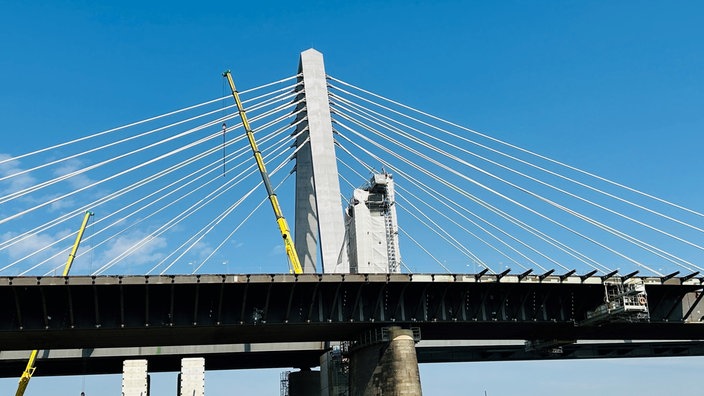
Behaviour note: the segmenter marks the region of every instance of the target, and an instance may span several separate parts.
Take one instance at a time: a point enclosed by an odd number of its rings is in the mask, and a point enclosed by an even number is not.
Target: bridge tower
[[[295,121],[301,121],[294,134],[301,134],[297,137],[295,215],[294,241],[304,272],[345,273],[389,273],[400,272],[400,258],[392,176],[386,173],[374,174],[367,188],[354,190],[351,202],[343,218],[342,206],[326,76],[322,53],[310,48],[300,54],[298,93],[295,100],[300,102],[296,110],[303,110]],[[317,264],[318,250],[322,261],[321,266]]]
[[[320,272],[327,273],[379,273],[400,272],[400,260],[397,223],[394,201],[394,183],[390,174],[373,175],[368,188],[355,190],[349,207],[343,216],[327,81],[322,53],[310,48],[300,54],[298,93],[295,100],[300,102],[296,110],[304,109],[295,121],[301,121],[294,133],[299,135],[297,139],[294,239],[304,273]],[[421,394],[414,340],[406,334],[409,330],[394,328],[394,337],[381,344],[361,348],[351,356],[350,395],[404,394]],[[323,393],[332,394],[333,389],[322,383],[320,376],[328,378],[327,368],[333,364],[328,353],[321,356],[321,372],[311,371],[304,367],[300,371],[288,376],[290,395],[319,394],[309,390],[324,388]],[[310,381],[313,386],[299,387],[301,383]],[[397,373],[416,373],[406,378]],[[379,354],[378,346],[390,353]],[[321,266],[316,262],[320,250]]]
[[[339,184],[325,69],[322,54],[314,49],[310,49],[301,53],[299,68],[300,93],[295,100],[304,99],[296,110],[305,107],[305,111],[299,114],[299,118],[307,118],[297,126],[296,132],[305,131],[297,138],[296,171],[295,222],[294,239],[304,273],[318,272],[317,256],[319,245],[322,261],[319,272],[330,273],[349,273],[349,264],[337,262],[344,237],[344,229],[340,188]]]

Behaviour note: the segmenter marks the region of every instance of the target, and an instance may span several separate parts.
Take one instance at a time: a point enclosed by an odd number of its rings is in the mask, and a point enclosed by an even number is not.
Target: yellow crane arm
[[[93,213],[89,211],[86,211],[81,226],[77,235],[73,246],[63,271],[62,276],[67,276],[69,272],[74,260],[81,241],[89,220]]]
[[[20,396],[24,395],[25,391],[30,380],[36,368],[34,365],[38,351],[39,350],[33,350],[30,355],[30,357],[25,370],[20,378],[18,388],[15,395]]]
[[[19,380],[18,388],[16,392],[15,396],[23,396],[30,380],[36,369],[35,364],[38,353],[38,350],[33,350],[30,355],[27,365],[22,375]],[[88,222],[93,213],[88,210],[85,214],[80,228],[64,269],[62,276],[67,276],[74,260]]]
[[[272,187],[263,159],[255,141],[253,132],[250,126],[243,106],[236,88],[230,71],[227,71],[222,74],[228,81],[232,94],[237,106],[240,117],[252,150],[270,201],[276,218],[277,223],[283,239],[287,255],[294,273],[299,275],[303,272],[288,224],[283,215],[276,195]]]

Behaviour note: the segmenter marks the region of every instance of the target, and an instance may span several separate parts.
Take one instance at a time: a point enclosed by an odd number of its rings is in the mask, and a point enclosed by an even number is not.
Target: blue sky
[[[466,1],[312,2],[114,2],[62,1],[25,3],[0,1],[0,115],[3,121],[0,153],[18,154],[216,97],[224,92],[220,72],[231,68],[241,86],[254,86],[295,73],[300,51],[313,47],[324,53],[328,74],[485,133],[701,211],[702,130],[704,126],[704,32],[700,22],[703,8],[698,2],[601,1],[479,2]],[[669,392],[684,393],[697,385],[691,370],[704,366],[701,359],[434,365],[421,368],[426,395],[481,394],[485,388],[492,394],[593,394],[595,385],[601,394],[619,394],[627,378],[647,378],[667,372]],[[277,394],[278,370],[241,373],[214,373],[207,389],[210,395],[223,394],[233,384],[262,384],[249,393]],[[35,379],[27,394],[44,394],[65,381],[67,394],[79,394],[81,379]],[[120,377],[86,379],[87,394],[99,394],[107,383],[116,393]],[[634,385],[643,396],[665,393],[645,381]],[[0,388],[13,387],[14,379],[0,380]],[[162,375],[163,381],[174,384],[176,376]],[[516,381],[489,380],[498,374]],[[156,396],[174,391],[155,389]]]

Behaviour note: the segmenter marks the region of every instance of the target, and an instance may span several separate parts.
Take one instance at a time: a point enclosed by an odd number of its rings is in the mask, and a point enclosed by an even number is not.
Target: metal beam
[[[694,301],[694,294],[702,291],[702,284],[691,279],[685,282],[673,277],[663,284],[659,278],[643,278],[651,308],[649,323],[612,322],[595,325],[582,324],[588,313],[603,303],[603,281],[599,276],[581,280],[579,276],[569,277],[528,275],[522,278],[514,275],[476,277],[472,274],[301,274],[270,275],[135,276],[75,277],[0,277],[0,301],[9,301],[14,297],[19,308],[0,311],[0,344],[6,350],[39,348],[44,349],[92,347],[279,342],[336,341],[349,339],[362,331],[392,325],[420,327],[425,339],[491,339],[543,339],[545,333],[558,340],[615,339],[684,340],[701,339],[702,310],[694,309],[684,321],[688,309],[672,313],[671,306],[681,306],[684,298]],[[73,299],[65,298],[68,287]],[[236,297],[222,299],[223,294]]]

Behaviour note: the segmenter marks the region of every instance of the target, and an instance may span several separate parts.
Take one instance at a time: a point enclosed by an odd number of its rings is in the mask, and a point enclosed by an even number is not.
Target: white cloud
[[[25,170],[21,165],[20,161],[16,160],[12,160],[0,164],[0,177],[10,177],[0,182],[0,195],[4,195],[22,190],[38,184],[37,179],[29,173],[13,176]],[[51,174],[55,177],[63,176],[80,169],[84,168],[84,163],[77,159],[70,159],[52,168]],[[65,191],[61,193],[40,194],[36,192],[19,198],[25,204],[35,205],[47,202],[65,193]],[[71,189],[79,189],[95,182],[83,173],[69,178],[65,181]],[[66,198],[52,203],[48,208],[49,211],[58,211],[76,207],[76,201],[70,198]],[[9,155],[0,153],[0,161],[6,160],[13,157]]]
[[[231,240],[233,241],[230,241],[230,245],[235,249],[241,248],[245,244],[241,241],[235,240]]]
[[[36,179],[28,174],[21,174],[23,175],[13,176],[4,181],[0,182],[0,194],[4,195],[13,192],[18,191],[33,185],[36,183]],[[18,173],[24,170],[20,165],[20,162],[16,160],[12,160],[6,162],[0,163],[0,177],[7,177]],[[6,160],[12,157],[8,154],[0,153],[0,161]]]
[[[214,248],[209,244],[200,240],[194,247],[190,250],[192,254],[200,260],[204,259],[213,252]]]
[[[81,160],[75,158],[62,162],[54,171],[54,175],[58,177],[63,176],[76,171],[80,170],[86,166]],[[66,180],[73,188],[78,189],[86,186],[95,182],[91,179],[84,173],[75,175]]]
[[[47,259],[50,259],[45,263],[40,265],[37,270],[33,270],[29,273],[36,274],[43,274],[55,267],[60,266],[66,260],[65,256],[60,254],[53,258],[49,258],[67,247],[59,243],[57,246],[48,247],[48,246],[67,234],[62,231],[54,235],[44,233],[40,234],[30,234],[17,241],[3,250],[9,261],[2,264],[7,265],[17,260],[21,260],[16,264],[10,269],[8,267],[7,273],[18,274],[38,264]],[[6,241],[16,236],[16,234],[7,232],[0,236],[0,240]],[[33,255],[24,261],[20,259]]]
[[[107,263],[121,255],[125,252],[130,251],[130,253],[125,255],[114,265],[121,268],[120,272],[124,272],[123,269],[127,268],[144,267],[151,266],[155,264],[165,256],[164,250],[167,246],[167,240],[163,237],[159,237],[149,238],[147,233],[139,230],[135,230],[116,237],[109,242],[107,249],[100,254],[98,262],[102,265]],[[127,272],[146,272],[141,270]]]
[[[28,254],[41,249],[52,243],[54,238],[46,234],[30,234],[9,247],[5,250],[11,259],[15,259],[20,258]],[[13,238],[15,235],[6,232],[2,237],[3,241]]]
[[[279,256],[285,254],[285,248],[283,244],[277,244],[270,249],[269,255],[272,256]]]
[[[63,198],[65,199],[60,199],[56,201],[49,205],[48,209],[53,212],[54,211],[60,211],[66,209],[70,209],[75,208],[76,204],[75,200],[68,198]],[[49,201],[59,196],[57,193],[53,195],[45,196],[40,199],[37,203],[41,203]]]

